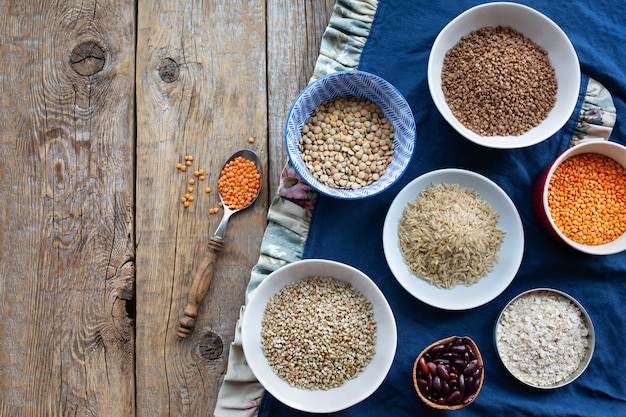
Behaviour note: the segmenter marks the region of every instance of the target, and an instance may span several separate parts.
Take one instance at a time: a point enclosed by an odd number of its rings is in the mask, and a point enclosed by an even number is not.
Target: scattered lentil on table
[[[498,252],[506,234],[497,225],[499,214],[473,189],[460,187],[456,184],[432,184],[423,190],[416,199],[408,203],[399,219],[398,226],[399,248],[405,263],[412,274],[442,288],[452,288],[459,284],[470,285],[477,282],[494,268],[495,263],[499,260]]]
[[[587,348],[589,331],[583,319],[580,309],[569,299],[557,293],[546,291],[535,291],[521,296],[515,300],[504,310],[496,327],[496,341],[501,359],[511,373],[524,382],[537,386],[548,386],[556,384],[564,380],[574,373],[583,359]]]
[[[376,334],[376,323],[371,302],[349,283],[329,277],[309,277],[286,285],[269,300],[262,317],[262,349],[270,365],[276,374],[291,385],[302,389],[325,390],[341,386],[364,370],[375,354]]]
[[[299,148],[307,168],[316,179],[330,187],[346,189],[357,189],[370,184],[380,178],[392,161],[394,149],[394,127],[384,115],[380,107],[366,98],[348,97],[339,97],[325,101],[316,107],[302,129],[302,136],[299,142]]]
[[[588,245],[598,245],[607,243],[616,239],[626,231],[626,169],[614,160],[606,156],[595,153],[585,153],[570,157],[561,163],[555,170],[548,184],[548,205],[551,216],[559,230],[568,238],[578,243]]]
[[[443,63],[441,79],[445,99],[455,117],[467,128],[482,136],[515,136],[523,134],[541,123],[556,103],[557,84],[555,71],[549,60],[548,53],[526,36],[512,28],[497,26],[478,29],[461,38],[459,42],[446,53]]]
[[[222,170],[218,182],[218,190],[225,204],[232,210],[242,209],[251,203],[257,196],[260,187],[261,175],[254,162],[241,156],[239,156],[226,164]]]

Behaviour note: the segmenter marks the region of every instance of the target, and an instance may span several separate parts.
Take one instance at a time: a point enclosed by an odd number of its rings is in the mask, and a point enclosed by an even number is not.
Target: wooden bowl
[[[413,378],[414,388],[418,396],[424,403],[432,408],[440,410],[457,410],[467,406],[474,402],[482,387],[484,380],[484,369],[482,356],[475,342],[469,336],[451,336],[435,342],[423,349],[414,362],[413,371]],[[458,376],[454,372],[446,371],[444,374],[457,376],[456,382],[452,383],[453,377],[444,382],[439,369],[433,370],[432,365],[424,365],[420,360],[430,357],[431,363],[436,362],[442,352],[450,352],[457,353],[467,363],[476,359],[475,369],[465,375],[465,372],[459,372]],[[450,383],[449,387],[454,386],[444,395],[438,395],[438,400],[432,399],[428,392],[435,385],[434,378],[438,378],[442,385]],[[465,382],[471,377],[473,388],[466,388]],[[462,352],[462,348],[453,348],[453,346],[464,346],[468,355]],[[420,382],[420,379],[425,380],[427,385],[431,388],[423,388],[424,382]],[[423,372],[424,367],[431,368],[427,374]],[[437,374],[428,382],[433,373]],[[462,392],[454,395],[453,392]],[[469,368],[464,368],[469,372]]]

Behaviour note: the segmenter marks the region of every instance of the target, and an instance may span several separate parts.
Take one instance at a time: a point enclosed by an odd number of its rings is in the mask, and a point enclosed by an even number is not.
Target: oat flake
[[[496,329],[496,337],[499,353],[507,368],[522,381],[537,386],[549,386],[559,383],[576,371],[584,356],[588,343],[588,330],[585,324],[580,310],[572,301],[561,295],[546,291],[536,291],[522,296],[510,304],[502,314]]]

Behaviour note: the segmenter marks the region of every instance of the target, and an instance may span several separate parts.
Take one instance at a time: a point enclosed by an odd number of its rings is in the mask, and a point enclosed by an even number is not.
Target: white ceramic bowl
[[[391,83],[376,75],[361,71],[341,71],[326,75],[312,82],[296,98],[288,114],[285,129],[285,144],[290,161],[303,180],[320,193],[340,199],[359,199],[375,195],[385,190],[396,182],[405,171],[412,157],[416,140],[416,124],[411,108],[402,95]],[[380,107],[386,117],[394,127],[395,131],[393,161],[388,165],[384,174],[377,180],[368,185],[355,190],[336,188],[323,183],[313,176],[303,161],[299,145],[302,134],[302,129],[314,109],[324,101],[344,96],[351,96],[367,99]]]
[[[377,286],[367,275],[355,268],[335,261],[316,259],[309,259],[295,262],[282,267],[268,275],[251,294],[242,321],[242,343],[247,363],[263,387],[281,402],[291,407],[302,411],[318,413],[329,413],[345,409],[369,397],[381,384],[389,371],[395,355],[397,342],[397,334],[396,323],[391,309],[384,296]],[[310,390],[293,387],[277,375],[271,368],[267,359],[262,352],[261,341],[261,321],[268,300],[288,284],[306,278],[315,276],[330,277],[349,283],[363,294],[372,304],[377,327],[376,350],[374,357],[361,373],[354,379],[349,380],[341,386],[327,390]]]
[[[592,358],[595,348],[595,331],[590,317],[588,313],[578,301],[570,295],[560,290],[549,288],[537,288],[525,291],[513,298],[503,309],[495,322],[493,339],[497,355],[508,372],[518,381],[526,385],[537,389],[548,390],[562,387],[569,384],[581,376],[588,366]],[[581,319],[588,331],[587,340],[587,345],[583,357],[578,366],[571,374],[560,381],[552,384],[540,385],[528,379],[528,377],[517,371],[515,366],[506,359],[502,357],[502,350],[501,341],[499,344],[498,332],[503,330],[498,326],[501,322],[503,314],[510,309],[512,304],[523,297],[536,295],[541,292],[550,293],[558,297],[562,297],[568,300],[577,307],[581,314]],[[530,338],[531,334],[519,334],[522,338]],[[537,351],[532,356],[537,357],[541,353]],[[567,349],[563,349],[569,355],[571,355]],[[552,341],[552,343],[558,343],[558,341]]]
[[[626,250],[626,232],[615,240],[601,245],[587,245],[576,242],[565,236],[557,226],[551,216],[548,201],[548,185],[555,171],[561,163],[567,159],[576,155],[587,153],[595,153],[609,157],[618,163],[623,167],[626,167],[626,147],[615,142],[607,141],[594,141],[590,142],[583,142],[569,148],[556,158],[557,159],[544,170],[537,180],[533,192],[533,208],[537,219],[540,224],[550,235],[566,245],[581,252],[593,255],[608,255],[618,253]]]
[[[493,2],[479,5],[465,11],[455,18],[443,28],[434,41],[429,58],[427,74],[430,93],[437,108],[448,123],[459,133],[469,140],[485,147],[504,149],[520,148],[530,146],[549,138],[564,126],[574,111],[578,98],[581,77],[578,57],[568,37],[558,25],[544,15],[529,7],[520,4],[505,2]],[[558,87],[555,106],[544,121],[530,131],[518,136],[482,136],[465,127],[452,113],[445,99],[441,85],[441,73],[446,52],[458,43],[461,37],[481,28],[498,26],[510,27],[525,35],[548,52],[550,61],[555,70]]]
[[[521,263],[524,249],[524,234],[520,216],[512,200],[499,186],[489,179],[475,172],[459,169],[442,169],[429,172],[417,178],[405,186],[392,202],[385,219],[383,231],[383,244],[386,260],[394,276],[405,289],[416,298],[434,307],[449,310],[466,310],[480,306],[492,300],[504,291],[515,277]],[[499,262],[494,265],[494,269],[473,285],[457,285],[451,289],[440,288],[412,274],[405,263],[398,245],[398,224],[404,210],[408,203],[416,199],[431,183],[438,184],[456,184],[461,188],[472,188],[499,213],[498,227],[506,232],[499,253]]]

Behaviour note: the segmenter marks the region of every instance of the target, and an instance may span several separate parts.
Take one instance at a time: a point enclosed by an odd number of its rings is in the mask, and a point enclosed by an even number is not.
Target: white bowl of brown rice
[[[478,5],[463,12],[447,24],[434,40],[428,63],[428,83],[432,99],[445,120],[460,134],[471,141],[489,148],[510,149],[531,146],[549,138],[564,126],[572,115],[578,99],[581,76],[577,54],[565,32],[548,17],[525,5],[507,2],[495,2]]]
[[[242,344],[247,363],[258,380],[269,393],[286,405],[305,412],[329,413],[345,409],[369,397],[385,379],[395,356],[397,341],[396,323],[391,309],[382,292],[368,276],[356,268],[336,261],[317,259],[306,259],[286,265],[269,274],[250,295],[242,321]]]
[[[518,272],[524,252],[524,232],[520,216],[513,202],[503,189],[487,177],[472,171],[455,168],[448,168],[428,172],[415,179],[403,188],[392,202],[385,219],[383,230],[383,247],[387,262],[395,278],[411,294],[428,305],[447,310],[466,310],[483,305],[494,299],[506,289]]]
[[[560,290],[549,288],[537,288],[523,292],[512,299],[504,308],[498,317],[494,329],[494,342],[497,353],[506,370],[518,381],[533,388],[549,390],[562,387],[571,383],[581,376],[588,366],[594,353],[595,343],[594,329],[590,316],[581,304],[570,295]]]

